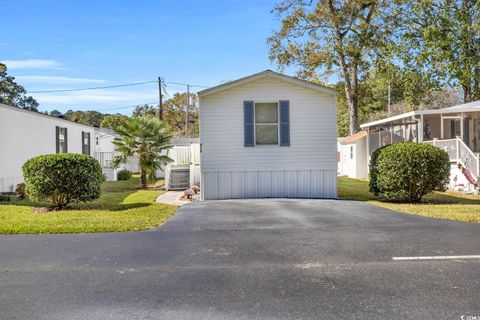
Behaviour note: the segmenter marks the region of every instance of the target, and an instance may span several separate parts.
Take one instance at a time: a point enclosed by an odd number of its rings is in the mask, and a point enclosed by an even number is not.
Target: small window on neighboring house
[[[82,130],[82,153],[85,154],[90,155],[90,133],[88,132],[83,132]]]
[[[354,156],[353,148],[354,150],[353,146],[350,146],[350,158],[353,159],[353,154]]]
[[[255,103],[255,145],[278,145],[278,141],[279,139],[278,134],[279,130],[278,111],[278,103]]]
[[[67,146],[68,141],[67,136],[68,138],[67,132],[67,128],[57,126],[56,129],[56,152],[59,153],[67,153],[68,151],[68,144]]]

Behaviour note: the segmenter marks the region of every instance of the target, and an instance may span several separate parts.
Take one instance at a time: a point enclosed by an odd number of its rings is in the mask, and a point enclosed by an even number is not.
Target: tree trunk
[[[470,84],[466,84],[462,85],[462,86],[464,97],[464,103],[467,103],[473,101],[471,96],[472,94]]]
[[[351,86],[349,95],[347,95],[349,108],[350,126],[350,133],[351,135],[360,131],[358,120],[358,82],[357,67],[357,63],[355,62],[351,69],[351,80],[350,82]]]
[[[349,127],[350,135],[357,133],[360,129],[358,121],[358,78],[356,68],[352,68],[350,73],[348,69],[343,54],[340,54],[340,64],[342,72],[342,76],[345,84],[345,90],[349,111]]]
[[[146,189],[148,188],[147,177],[146,171],[142,168],[141,169],[140,179],[141,187],[142,189]]]

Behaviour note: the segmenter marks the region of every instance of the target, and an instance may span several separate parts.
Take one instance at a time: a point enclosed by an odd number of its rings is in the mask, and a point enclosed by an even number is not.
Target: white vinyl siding
[[[200,98],[200,133],[202,146],[201,161],[203,199],[249,198],[254,197],[283,197],[332,198],[336,197],[336,123],[335,96],[317,91],[274,78],[266,77],[249,82],[242,85],[209,95]],[[244,148],[243,101],[267,102],[288,100],[290,105],[290,147],[286,148],[267,145],[257,145],[253,148]]]
[[[82,131],[90,133],[93,138],[96,134],[96,129],[91,127],[64,120],[46,116],[41,114],[20,109],[0,104],[0,138],[0,150],[5,151],[1,158],[0,175],[0,192],[8,192],[14,190],[16,184],[23,181],[22,165],[29,159],[36,156],[44,154],[52,154],[56,153],[57,142],[56,127],[67,128],[67,151],[70,153],[82,153]],[[110,144],[113,152],[113,145]]]

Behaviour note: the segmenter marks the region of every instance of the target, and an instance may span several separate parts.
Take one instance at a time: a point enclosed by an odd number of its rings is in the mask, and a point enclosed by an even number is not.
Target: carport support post
[[[422,113],[420,116],[420,120],[419,124],[417,119],[418,126],[417,139],[417,141],[420,143],[424,142],[423,141],[423,126],[424,118]]]
[[[393,144],[393,133],[394,127],[392,122],[390,125],[390,144]]]
[[[366,145],[367,155],[367,159],[366,163],[367,167],[367,173],[369,173],[370,154],[370,127],[367,127]]]

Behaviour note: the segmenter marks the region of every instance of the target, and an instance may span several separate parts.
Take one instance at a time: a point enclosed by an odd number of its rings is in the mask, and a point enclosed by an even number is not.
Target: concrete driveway
[[[257,200],[196,203],[182,207],[173,218],[156,230],[132,233],[64,235],[0,236],[0,319],[301,319],[459,319],[463,316],[480,316],[480,259],[461,258],[448,260],[396,261],[393,257],[479,255],[480,251],[480,225],[431,219],[402,214],[352,201],[290,201]]]

